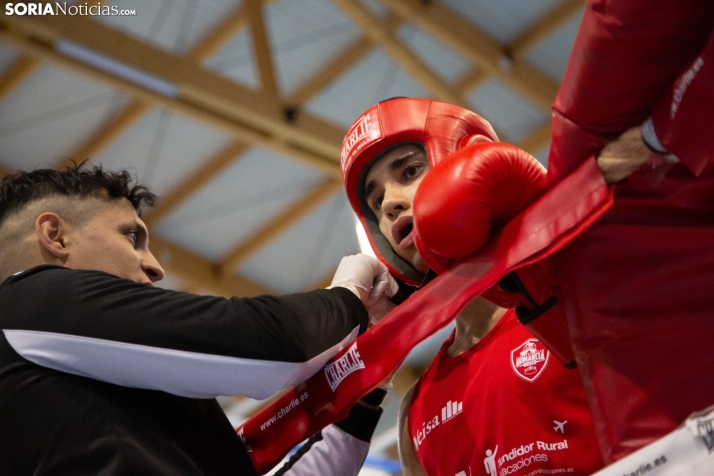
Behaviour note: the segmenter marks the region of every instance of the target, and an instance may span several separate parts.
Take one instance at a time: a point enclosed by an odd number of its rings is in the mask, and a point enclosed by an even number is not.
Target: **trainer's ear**
[[[66,258],[68,254],[68,250],[65,245],[67,228],[66,222],[59,217],[56,213],[48,212],[44,212],[36,218],[35,227],[35,232],[41,245],[51,254],[56,257],[61,259]]]

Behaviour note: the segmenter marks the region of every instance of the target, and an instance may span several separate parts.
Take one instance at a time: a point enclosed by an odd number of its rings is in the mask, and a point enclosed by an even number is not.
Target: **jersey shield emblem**
[[[542,373],[545,369],[549,360],[550,352],[540,341],[535,338],[530,338],[521,345],[511,351],[511,365],[515,373],[521,378],[529,382],[535,381]]]

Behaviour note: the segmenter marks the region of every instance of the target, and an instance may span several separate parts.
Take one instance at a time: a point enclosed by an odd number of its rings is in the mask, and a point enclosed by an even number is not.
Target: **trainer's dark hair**
[[[104,171],[100,165],[89,168],[85,166],[88,162],[84,161],[78,165],[70,166],[64,171],[60,171],[52,169],[40,169],[28,172],[24,171],[18,171],[4,177],[0,185],[0,224],[11,214],[18,211],[30,203],[52,196],[58,196],[84,198],[95,197],[125,198],[129,200],[139,215],[143,206],[154,207],[158,198],[144,186],[132,183],[132,176],[126,171],[110,172]]]

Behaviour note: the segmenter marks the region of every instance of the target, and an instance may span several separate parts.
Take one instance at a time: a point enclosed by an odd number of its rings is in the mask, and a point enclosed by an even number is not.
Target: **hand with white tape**
[[[365,306],[372,306],[382,295],[393,296],[398,291],[398,285],[396,281],[390,274],[386,266],[375,258],[362,254],[343,257],[333,277],[332,282],[328,289],[335,287],[343,287],[348,289],[358,296]]]

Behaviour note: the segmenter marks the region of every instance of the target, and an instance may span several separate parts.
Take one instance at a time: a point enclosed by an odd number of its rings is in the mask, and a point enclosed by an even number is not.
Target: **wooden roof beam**
[[[355,65],[374,49],[375,43],[368,38],[364,36],[355,41],[345,48],[339,53],[329,62],[308,79],[294,91],[286,101],[289,107],[299,107],[303,105],[323,90],[326,86]],[[384,28],[388,30],[392,30],[397,28],[404,22],[401,18],[391,15],[388,19],[383,22]]]
[[[339,177],[339,152],[345,129],[306,113],[302,113],[292,121],[288,121],[280,104],[272,97],[252,91],[218,75],[201,69],[190,60],[172,55],[135,40],[123,33],[77,17],[48,16],[22,17],[1,17],[0,22],[24,30],[24,35],[5,28],[0,31],[0,37],[26,52],[57,63],[110,85],[138,98],[192,117],[232,134],[237,140],[264,145],[307,162],[334,175]],[[64,38],[104,56],[174,84],[178,89],[175,97],[163,94],[58,52],[52,45],[54,40]]]
[[[460,78],[457,81],[454,85],[454,89],[460,93],[460,94],[465,96],[475,89],[481,86],[485,81],[489,79],[490,75],[483,70],[477,68],[473,68]]]
[[[98,131],[72,152],[65,164],[71,163],[71,159],[82,160],[98,155],[133,125],[137,123],[150,109],[150,103],[140,100],[133,100],[130,104],[112,118]],[[219,26],[212,30],[196,43],[187,54],[186,57],[198,62],[203,62],[225,45],[242,28],[248,24],[248,15],[244,6],[235,9],[221,22]],[[262,0],[267,4],[269,0]]]
[[[135,124],[149,111],[151,106],[147,101],[139,100],[132,100],[129,105],[107,121],[100,130],[95,133],[83,143],[70,153],[67,159],[62,162],[65,166],[73,163],[73,161],[81,161],[87,159],[92,159],[105,149],[126,131]]]
[[[541,149],[548,144],[551,138],[551,123],[549,119],[548,121],[534,131],[517,145],[531,154],[534,155]]]
[[[245,5],[248,15],[251,31],[254,54],[258,68],[263,91],[276,97],[278,96],[278,87],[275,74],[270,43],[264,19],[263,12],[260,0],[245,0]]]
[[[196,172],[192,173],[170,191],[166,197],[162,198],[157,206],[147,211],[145,222],[149,225],[154,225],[183,203],[191,196],[237,160],[249,147],[247,144],[235,141],[226,146],[203,165]]]
[[[238,7],[228,14],[222,22],[215,28],[209,32],[193,46],[187,54],[187,57],[199,63],[204,62],[226,45],[245,27],[249,24],[249,15],[245,4]],[[274,0],[259,0],[265,6],[269,5]]]
[[[9,68],[0,80],[0,102],[2,102],[8,95],[28,78],[39,66],[41,62],[29,55],[23,55]],[[109,0],[97,0],[96,3],[100,5],[109,3]]]
[[[495,76],[545,109],[550,109],[558,88],[558,84],[545,74],[526,62],[510,58],[506,48],[488,35],[477,28],[457,13],[437,2],[424,2],[420,0],[380,0],[394,12],[415,23],[429,33],[467,58],[477,67],[484,69],[487,73]]]
[[[223,277],[216,274],[214,264],[195,254],[159,237],[151,237],[150,248],[167,273],[177,277],[191,289],[205,290],[219,296],[230,297],[234,296],[249,297],[267,294],[276,294],[274,291],[246,279],[233,275]]]
[[[208,160],[199,169],[173,188],[166,197],[162,198],[158,205],[148,212],[145,221],[150,225],[157,223],[169,214],[224,170],[235,162],[249,147],[246,143],[239,141],[233,141]],[[203,62],[222,48],[243,28],[249,24],[249,15],[245,4],[234,10],[214,29],[197,42],[188,53],[187,57],[199,62]],[[267,7],[273,0],[262,0],[262,4]]]
[[[234,10],[226,16],[219,26],[209,32],[193,46],[186,56],[198,63],[202,63],[218,51],[224,46],[243,28],[248,24],[248,16],[244,4]]]
[[[11,65],[9,69],[4,73],[0,79],[0,103],[5,99],[37,69],[41,62],[30,56],[23,55]]]
[[[220,269],[223,275],[230,275],[234,270],[238,266],[248,258],[301,219],[307,215],[332,196],[334,192],[340,188],[340,183],[334,180],[325,180],[286,209],[266,225],[261,228],[233,249],[220,263]]]
[[[234,275],[223,277],[216,275],[214,264],[178,246],[172,244],[155,236],[152,240],[152,249],[160,258],[166,270],[191,288],[205,290],[218,295],[231,296],[254,296],[264,294],[275,294],[274,291],[251,281]],[[99,150],[132,124],[149,106],[149,101],[137,100],[109,123],[104,136],[96,136],[86,144],[87,155],[93,155],[92,150]],[[195,189],[230,163],[242,152],[244,144],[232,143],[209,162],[208,166],[214,169],[202,170],[192,176],[194,182],[189,185],[183,184],[186,188],[191,187]],[[214,40],[209,48],[207,43],[199,43],[200,51],[194,48],[190,54],[193,59],[201,58],[203,54],[211,55],[213,48],[219,49],[221,42]],[[158,211],[165,213],[174,205],[186,199],[177,194],[168,196]],[[24,56],[36,65],[40,62],[32,56]],[[11,171],[0,167],[0,175],[4,176]],[[148,216],[159,217],[159,212]],[[221,27],[226,28],[225,20]]]
[[[329,287],[332,282],[332,280],[336,271],[336,268],[330,271],[330,272],[319,279],[306,289],[323,289]]]
[[[374,45],[368,38],[360,38],[347,47],[316,73],[300,85],[290,96],[286,101],[287,106],[295,108],[302,106],[319,93],[331,82],[354,65],[363,58],[373,49]]]
[[[234,162],[247,148],[246,144],[235,140],[211,158],[194,173],[181,182],[162,199],[157,206],[148,211],[145,220],[149,226],[157,223],[185,201],[214,177]],[[72,153],[70,157],[81,159],[93,156],[99,153],[142,117],[151,108],[148,102],[134,99],[127,107],[108,122],[104,127]],[[188,52],[187,57],[200,62],[205,60],[221,48],[242,28],[248,24],[248,15],[244,7],[239,7],[232,12],[220,25],[205,36]],[[186,287],[191,287],[191,283],[186,283]],[[270,2],[264,0],[265,5]]]
[[[360,3],[349,0],[333,0],[361,29],[365,35],[381,47],[428,90],[436,99],[468,107],[462,97],[445,81],[440,77],[425,63],[397,38],[393,30],[387,28],[364,7]]]
[[[519,61],[523,58],[527,51],[552,33],[584,8],[585,4],[585,0],[563,0],[560,4],[555,7],[510,43],[507,49],[511,53],[512,57]]]

